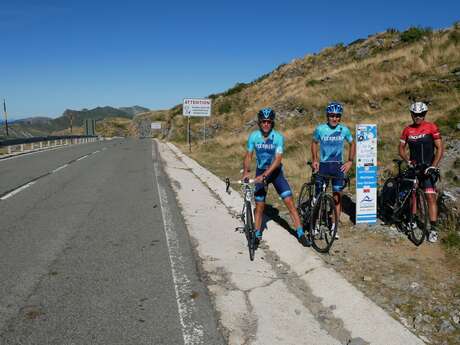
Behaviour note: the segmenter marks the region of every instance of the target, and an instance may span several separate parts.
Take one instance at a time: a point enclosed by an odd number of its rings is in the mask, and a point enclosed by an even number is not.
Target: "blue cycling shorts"
[[[283,174],[282,167],[281,167],[272,172],[270,176],[266,179],[267,185],[271,183],[275,188],[278,194],[283,200],[288,197],[292,195],[292,191],[286,179]],[[255,191],[254,196],[256,202],[265,202],[267,192],[266,188],[263,183],[259,183],[255,185]],[[265,170],[261,169],[256,169],[256,176],[259,176],[263,174]]]
[[[332,188],[333,192],[342,192],[345,183],[344,174],[340,169],[343,164],[340,162],[320,162],[319,171],[320,174],[328,175],[336,177],[332,179]],[[321,192],[323,183],[324,182],[328,183],[328,180],[318,176],[316,180],[315,187],[316,185],[315,191],[316,197]]]

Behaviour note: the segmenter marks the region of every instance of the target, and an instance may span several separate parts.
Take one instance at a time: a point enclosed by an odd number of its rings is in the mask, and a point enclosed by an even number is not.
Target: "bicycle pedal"
[[[238,231],[241,233],[245,232],[244,231],[244,227],[236,227],[235,230],[235,232]]]

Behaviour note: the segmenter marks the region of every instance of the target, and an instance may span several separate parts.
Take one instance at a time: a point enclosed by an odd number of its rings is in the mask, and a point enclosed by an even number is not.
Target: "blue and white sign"
[[[360,124],[356,126],[356,146],[357,150],[356,163],[356,223],[376,223],[377,217],[377,126],[374,124]]]

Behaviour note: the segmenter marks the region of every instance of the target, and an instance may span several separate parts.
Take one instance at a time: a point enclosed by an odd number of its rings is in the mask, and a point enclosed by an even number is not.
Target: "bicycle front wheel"
[[[409,228],[410,228],[409,233],[410,240],[416,245],[418,246],[423,243],[424,240],[427,235],[428,215],[428,208],[425,194],[423,192],[420,188],[417,188],[414,195],[410,199],[410,209],[411,214]]]
[[[338,218],[333,197],[327,194],[321,194],[315,205],[314,205],[310,223],[310,235],[313,247],[319,252],[324,253],[328,253],[335,239],[338,228]]]
[[[245,232],[248,245],[248,247],[250,259],[252,262],[254,259],[255,249],[256,245],[255,232],[253,219],[252,208],[250,202],[247,202],[245,209],[246,209],[245,220],[246,220],[245,225]]]

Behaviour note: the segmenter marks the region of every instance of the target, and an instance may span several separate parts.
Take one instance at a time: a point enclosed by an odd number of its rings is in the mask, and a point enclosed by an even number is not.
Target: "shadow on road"
[[[270,204],[266,204],[264,210],[264,214],[262,222],[262,228],[263,230],[267,229],[267,225],[266,225],[268,221],[272,220],[289,232],[289,233],[299,241],[303,246],[307,246],[303,239],[299,240],[297,239],[297,235],[295,229],[293,229],[285,219],[280,216],[279,211],[278,209],[274,207]]]

